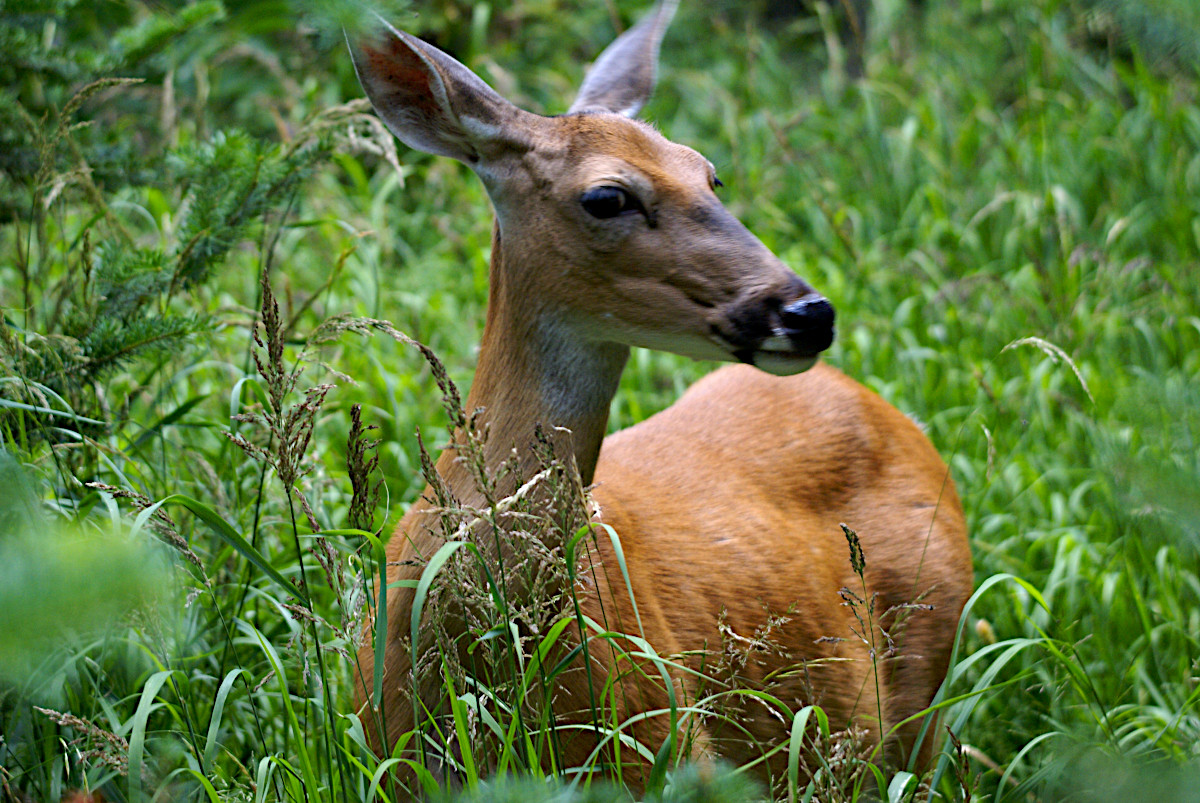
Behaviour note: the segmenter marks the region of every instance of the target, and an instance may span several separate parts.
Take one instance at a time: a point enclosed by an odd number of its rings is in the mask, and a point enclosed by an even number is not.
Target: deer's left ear
[[[391,131],[404,143],[416,149],[457,159],[479,169],[489,156],[506,147],[522,147],[530,127],[522,118],[534,116],[517,108],[499,95],[469,69],[441,50],[397,29],[381,19],[376,35],[348,41],[357,74],[363,88],[376,111]]]
[[[655,84],[659,49],[664,34],[678,6],[678,0],[659,0],[658,4],[644,18],[609,45],[592,65],[569,112],[600,111],[615,113],[634,118],[650,97]]]

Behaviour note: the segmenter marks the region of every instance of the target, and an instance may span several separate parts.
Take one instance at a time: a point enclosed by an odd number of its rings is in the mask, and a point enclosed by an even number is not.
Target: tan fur
[[[877,396],[825,364],[794,376],[776,377],[746,365],[722,368],[698,383],[667,411],[604,440],[608,409],[630,346],[649,346],[703,358],[734,359],[725,334],[739,311],[768,309],[813,292],[726,211],[713,193],[712,166],[695,151],[668,141],[648,126],[615,114],[591,113],[545,119],[508,107],[481,82],[457,89],[464,68],[409,37],[403,38],[422,58],[402,57],[400,67],[434,73],[398,89],[388,83],[390,67],[358,58],[360,75],[381,114],[398,134],[469,161],[485,181],[497,213],[488,316],[467,411],[486,407],[487,463],[494,468],[516,449],[526,478],[538,468],[530,446],[536,424],[568,429],[556,445],[577,462],[584,483],[594,481],[600,520],[619,532],[646,637],[660,656],[689,655],[684,662],[699,668],[703,651],[718,657],[730,632],[750,637],[773,615],[788,619],[770,633],[778,648],[745,668],[746,678],[792,706],[821,704],[836,729],[855,723],[876,743],[902,720],[928,706],[945,674],[956,624],[973,582],[963,514],[946,466],[917,426]],[[433,675],[416,691],[407,651],[399,643],[409,626],[414,592],[401,588],[388,592],[388,637],[382,685],[388,718],[383,746],[370,725],[367,733],[382,749],[413,728],[413,694],[432,706],[440,679]],[[717,754],[741,763],[787,738],[787,727],[758,704],[748,703],[731,712],[737,727],[693,720],[694,755]],[[579,588],[586,616],[636,633],[633,610],[610,544],[602,537],[589,555],[591,580]],[[389,582],[420,577],[422,564],[443,542],[424,499],[405,516],[388,545]],[[591,186],[626,186],[647,212],[601,221],[584,212],[579,199]],[[875,660],[853,630],[861,628],[838,592],[844,587],[876,602],[876,620],[897,636],[891,652],[878,629]],[[631,672],[621,681],[622,718],[666,705],[661,681]],[[556,708],[565,722],[587,722],[588,676],[579,667],[564,678]],[[470,475],[450,451],[436,464],[450,489],[466,505],[480,502]],[[359,652],[359,709],[369,721],[374,656],[369,638]],[[898,763],[911,755],[920,723],[911,723],[887,740],[887,755]],[[858,532],[865,555],[867,590],[852,571],[842,522]],[[653,749],[667,736],[662,716],[633,729]],[[691,702],[705,689],[691,674],[675,673],[676,693]],[[572,762],[583,762],[596,738],[579,735],[564,742]],[[613,668],[605,650],[592,652],[598,684]],[[440,79],[448,87],[441,105],[427,93]],[[906,611],[898,627],[896,607],[918,602],[931,608]],[[785,753],[760,769],[779,775]],[[455,107],[471,94],[487,102]],[[367,50],[378,63],[387,47]],[[932,737],[923,743],[921,761],[928,758]],[[798,372],[810,363],[789,357]]]
[[[722,369],[695,385],[674,407],[605,441],[597,469],[595,494],[603,519],[623,534],[622,543],[649,640],[666,655],[722,644],[715,622],[723,609],[734,632],[748,636],[763,625],[765,611],[792,616],[776,636],[788,655],[761,667],[764,675],[807,659],[809,670],[768,689],[795,710],[808,703],[821,704],[836,728],[853,719],[879,739],[878,711],[883,710],[883,730],[927,707],[944,676],[957,621],[972,585],[963,514],[945,466],[918,427],[880,398],[827,365],[819,365],[804,374],[780,379],[741,365]],[[865,579],[885,627],[895,616],[881,616],[891,608],[919,601],[933,608],[911,611],[892,656],[881,637],[876,662],[852,630],[862,630],[837,594],[844,587],[863,595],[861,581],[852,573],[842,522],[857,530],[866,559]],[[749,704],[744,722],[759,745],[779,743],[787,729],[756,704]],[[920,722],[904,729],[889,752],[893,762],[908,759]],[[757,756],[742,739],[717,748],[724,756],[740,762]],[[621,593],[615,593],[619,615],[630,621]],[[876,666],[883,700],[875,697]],[[783,756],[773,769],[780,778]],[[924,743],[926,757],[934,737]]]

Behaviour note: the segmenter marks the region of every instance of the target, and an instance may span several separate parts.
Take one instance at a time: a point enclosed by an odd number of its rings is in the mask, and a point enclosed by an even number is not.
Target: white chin
[[[777,353],[766,351],[759,351],[754,354],[753,364],[760,369],[776,376],[787,376],[796,374],[806,371],[815,365],[818,360],[817,356],[805,357],[793,354]]]

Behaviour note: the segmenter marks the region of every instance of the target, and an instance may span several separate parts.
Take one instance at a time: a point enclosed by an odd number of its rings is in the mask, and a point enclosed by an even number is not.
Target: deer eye
[[[580,198],[580,202],[586,212],[597,219],[606,219],[613,218],[628,212],[639,212],[643,209],[636,198],[622,188],[611,186],[601,186],[587,190]]]

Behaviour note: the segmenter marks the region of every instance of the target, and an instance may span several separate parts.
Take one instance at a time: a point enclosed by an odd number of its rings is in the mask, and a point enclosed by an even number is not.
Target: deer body
[[[732,632],[748,637],[764,625],[765,611],[790,617],[775,636],[785,651],[760,669],[763,675],[808,661],[806,672],[770,685],[770,691],[794,709],[815,701],[840,725],[854,721],[876,740],[892,726],[926,708],[943,679],[959,614],[972,586],[962,513],[942,462],[917,426],[882,399],[833,369],[820,364],[804,374],[780,379],[741,365],[725,368],[700,381],[670,409],[604,441],[594,494],[603,520],[620,532],[633,587],[654,590],[639,602],[648,640],[665,655],[722,643],[715,624],[723,611]],[[877,624],[891,625],[881,612],[918,601],[933,606],[908,618],[896,659],[884,657],[888,647],[880,637],[876,661],[851,631],[863,631],[837,594],[843,587],[864,595],[839,526],[848,521],[862,538],[868,593],[877,594]],[[749,704],[741,720],[754,739],[730,738],[716,744],[720,754],[743,762],[758,755],[746,743],[777,744],[786,730],[758,704]],[[890,755],[894,761],[909,757],[921,722],[904,727]],[[714,466],[728,467],[716,477],[709,473]],[[761,403],[745,405],[748,393]]]
[[[720,651],[725,632],[752,635],[771,615],[789,618],[777,631],[778,651],[745,669],[787,704],[820,703],[838,728],[856,723],[900,761],[912,753],[919,722],[890,733],[893,725],[928,706],[944,676],[959,614],[973,583],[962,512],[944,463],[914,424],[877,396],[816,359],[833,338],[833,309],[727,212],[713,193],[716,179],[709,161],[631,118],[651,90],[659,40],[674,8],[667,2],[611,45],[593,67],[570,114],[550,119],[520,111],[447,55],[389,27],[379,38],[350,44],[361,82],[384,121],[407,144],[469,163],[484,181],[496,211],[488,314],[467,411],[484,408],[486,464],[497,467],[516,452],[520,464],[514,483],[537,472],[535,428],[556,428],[555,447],[577,464],[583,483],[593,483],[599,520],[619,533],[645,638],[661,656]],[[674,407],[605,440],[608,411],[631,345],[748,364],[723,368],[696,384]],[[386,710],[382,737],[367,730],[384,751],[414,727],[413,696],[431,706],[442,678],[414,672],[402,636],[408,632],[415,593],[408,587],[392,587],[387,596],[388,629],[380,702],[372,700],[374,652],[369,638],[359,653],[361,711]],[[853,636],[856,619],[837,594],[844,586],[864,592],[851,567],[841,521],[858,530],[866,557],[866,595],[876,594],[878,612],[917,601],[933,607],[908,617],[896,660],[871,659],[869,648]],[[586,723],[588,699],[611,672],[623,672],[620,719],[667,705],[661,680],[611,665],[611,654],[596,649],[591,674],[579,666],[561,677],[555,710],[565,722]],[[611,543],[600,537],[585,560],[591,569],[578,590],[586,617],[635,634],[635,614]],[[740,760],[786,737],[786,726],[749,704],[737,714],[738,727],[713,731],[693,722],[694,750]],[[415,579],[444,538],[427,498],[408,512],[388,545],[389,583]],[[467,505],[480,503],[472,476],[451,448],[436,463],[447,489]],[[571,761],[583,763],[596,745],[596,736],[578,729],[562,741]],[[637,737],[655,748],[667,737],[664,716],[635,727]],[[686,700],[701,692],[686,672],[673,681]]]

